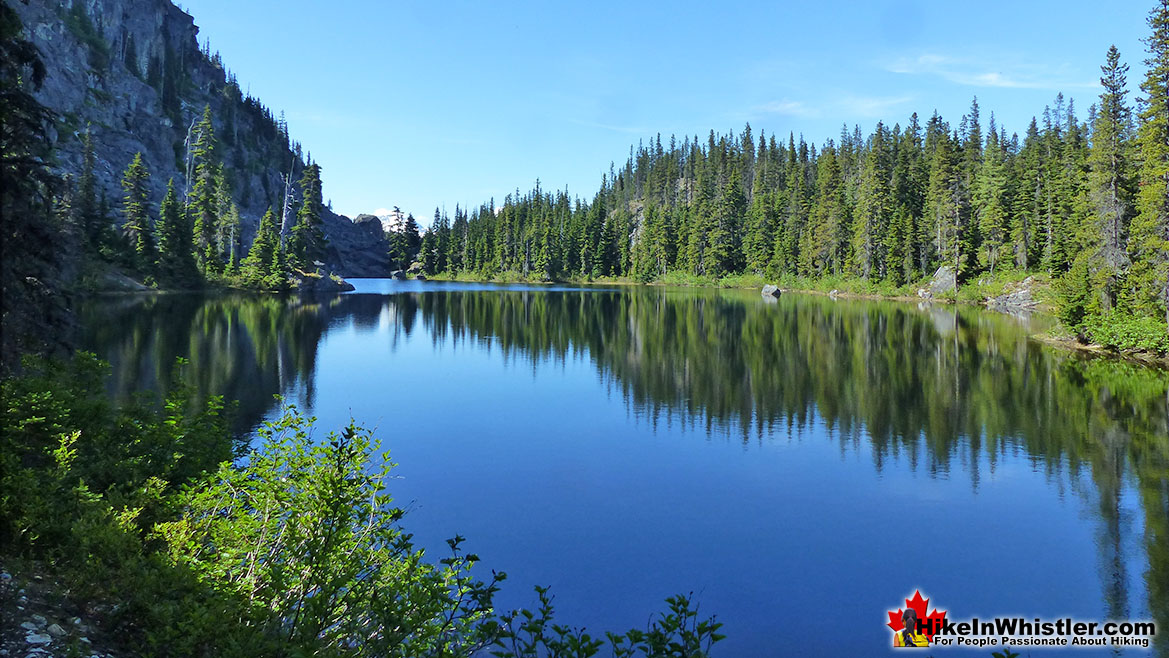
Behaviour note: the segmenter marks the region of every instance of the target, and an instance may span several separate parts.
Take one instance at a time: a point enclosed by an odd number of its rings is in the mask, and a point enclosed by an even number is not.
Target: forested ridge
[[[1164,336],[1169,315],[1169,2],[1161,0],[1149,14],[1145,76],[1134,99],[1128,78],[1129,67],[1114,46],[1106,53],[1100,80],[1103,91],[1083,116],[1061,93],[1021,134],[1009,132],[973,100],[968,112],[953,124],[935,112],[927,118],[914,113],[903,124],[879,122],[867,137],[858,126],[816,146],[800,136],[755,133],[749,124],[739,134],[655,138],[634,148],[621,169],[611,166],[591,202],[536,187],[472,209],[456,208],[453,217],[437,210],[432,227],[424,236],[420,258],[426,273],[491,277],[506,273],[547,280],[622,276],[648,282],[675,274],[715,278],[745,273],[769,277],[850,277],[906,290],[944,265],[954,269],[960,285],[987,278],[1042,272],[1054,281],[1059,314],[1066,325],[1090,335],[1121,324],[1144,336]]]

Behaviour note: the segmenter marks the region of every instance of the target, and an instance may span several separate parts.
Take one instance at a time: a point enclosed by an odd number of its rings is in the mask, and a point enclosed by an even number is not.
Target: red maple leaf
[[[939,611],[935,609],[927,615],[929,600],[922,597],[920,590],[916,590],[913,599],[905,599],[906,606],[913,609],[916,613],[918,619],[924,622],[923,635],[932,642],[936,630],[940,628],[946,617],[946,611]],[[888,611],[889,621],[887,625],[896,633],[904,629],[902,616],[905,609],[901,608],[896,611]]]

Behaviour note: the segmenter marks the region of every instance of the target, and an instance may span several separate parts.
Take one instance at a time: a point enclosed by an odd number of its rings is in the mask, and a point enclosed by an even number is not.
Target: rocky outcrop
[[[1034,298],[1033,291],[1035,282],[1034,277],[1029,276],[1021,282],[1009,285],[1003,294],[988,298],[986,302],[988,308],[1000,311],[1014,313],[1034,311],[1039,306],[1040,302]]]
[[[354,222],[343,216],[334,216],[331,221],[326,222],[325,235],[329,242],[330,258],[335,270],[347,277],[385,277],[390,273],[392,265],[389,253],[389,243],[383,230],[380,219],[371,215],[360,215]]]
[[[94,147],[96,185],[113,208],[121,197],[120,175],[139,151],[151,174],[149,182],[152,203],[160,202],[171,178],[181,194],[185,189],[185,143],[191,123],[210,105],[218,144],[216,154],[223,165],[240,212],[243,243],[250,246],[261,216],[270,207],[280,210],[284,187],[282,178],[291,168],[295,179],[303,166],[300,145],[289,140],[287,130],[259,100],[243,93],[218,56],[200,50],[194,18],[168,0],[74,0],[76,9],[67,1],[31,0],[9,3],[22,20],[26,35],[38,48],[47,70],[43,85],[35,94],[39,101],[59,116],[53,137],[58,168],[63,173],[75,175],[82,170],[83,137],[88,129]],[[324,232],[332,244],[326,255],[326,265],[345,276],[385,276],[388,246],[381,231],[374,232],[332,212],[324,212]]]
[[[302,276],[294,276],[291,281],[295,290],[301,294],[329,294],[351,291],[356,288],[350,283],[339,277],[318,273],[313,273]]]
[[[769,284],[762,287],[761,294],[765,297],[777,298],[781,295],[781,291],[778,287],[774,285]]]

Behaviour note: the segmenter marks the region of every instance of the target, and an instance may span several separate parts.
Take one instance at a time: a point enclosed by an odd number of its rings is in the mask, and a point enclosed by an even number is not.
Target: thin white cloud
[[[1071,89],[1096,88],[1096,83],[1073,79],[1062,72],[1025,64],[1018,61],[1000,62],[975,61],[971,58],[957,58],[931,53],[901,58],[886,65],[886,70],[897,74],[935,76],[959,85],[989,88],[1042,89],[1055,91]]]
[[[842,117],[855,118],[886,118],[898,108],[912,101],[914,97],[909,95],[895,96],[860,96],[844,93],[815,102],[811,102],[786,98],[766,103],[753,107],[747,118],[774,115],[813,119]]]
[[[806,102],[787,99],[772,101],[753,108],[756,114],[769,114],[810,118],[817,118],[820,114],[820,110],[809,106]]]
[[[568,123],[589,127],[602,129],[625,134],[646,134],[650,131],[641,126],[627,126],[608,124],[596,122],[573,119],[567,119]]]

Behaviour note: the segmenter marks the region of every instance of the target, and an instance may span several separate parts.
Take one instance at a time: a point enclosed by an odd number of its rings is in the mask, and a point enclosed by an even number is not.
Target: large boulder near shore
[[[406,280],[407,276],[406,272],[402,270],[396,270],[391,273],[391,277],[396,280]]]
[[[1000,296],[987,298],[987,308],[1008,312],[1021,312],[1032,311],[1039,305],[1039,301],[1033,297],[1034,277],[1028,276],[1024,281],[1009,286]]]
[[[291,280],[296,291],[303,294],[336,293],[351,291],[355,289],[353,285],[339,276],[332,274],[323,275],[315,273],[301,275],[294,275]]]
[[[774,285],[768,284],[762,288],[761,292],[762,296],[776,298],[781,295],[781,291],[778,287]]]
[[[930,282],[929,289],[931,296],[937,296],[952,292],[956,290],[957,284],[956,272],[954,268],[947,265],[943,265],[937,269]]]

